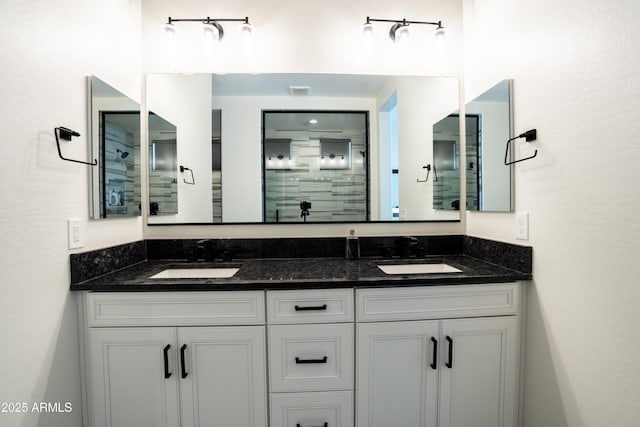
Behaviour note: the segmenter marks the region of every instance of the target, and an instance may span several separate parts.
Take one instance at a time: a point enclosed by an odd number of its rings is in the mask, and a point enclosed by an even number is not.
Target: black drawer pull
[[[320,427],[328,427],[328,422],[326,422],[322,425],[324,426],[317,426]],[[301,427],[301,424],[297,423],[296,426],[297,427]]]
[[[437,352],[438,342],[436,338],[432,337],[431,336],[431,340],[433,344],[433,348],[432,361],[430,367],[435,370],[437,369]]]
[[[167,344],[163,349],[164,369],[164,378],[167,379],[171,377],[172,373],[170,371],[169,373],[169,368],[168,353],[170,348],[170,344]]]
[[[447,340],[449,345],[448,350],[448,360],[445,364],[447,368],[452,368],[453,364],[453,340],[450,336],[446,336],[446,340]]]
[[[183,344],[183,345],[180,350],[181,366],[181,378],[185,378],[189,375],[186,371],[185,360],[185,351],[187,347],[187,344]]]
[[[327,310],[327,304],[324,304],[320,306],[301,306],[295,305],[294,307],[296,312],[297,311],[323,311]]]
[[[318,359],[300,359],[299,357],[295,357],[295,360],[296,364],[320,364],[327,363],[327,356],[322,357],[324,358]]]

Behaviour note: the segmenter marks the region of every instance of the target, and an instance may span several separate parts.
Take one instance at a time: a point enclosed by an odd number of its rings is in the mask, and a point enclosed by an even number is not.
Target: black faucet
[[[220,240],[219,247],[219,253],[222,259],[222,261],[231,261],[233,258],[234,252],[231,240],[225,239],[224,240]]]
[[[211,261],[215,260],[215,252],[214,242],[209,239],[202,239],[197,241],[193,244],[187,249],[187,257],[189,261],[194,262],[202,262]]]
[[[395,240],[396,246],[396,255],[401,258],[405,258],[414,257],[418,256],[421,250],[417,237],[406,236]]]

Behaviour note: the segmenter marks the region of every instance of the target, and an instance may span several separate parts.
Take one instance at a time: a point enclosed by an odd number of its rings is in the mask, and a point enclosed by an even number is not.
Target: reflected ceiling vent
[[[311,90],[310,86],[289,86],[289,92],[291,96],[310,96],[311,94]]]

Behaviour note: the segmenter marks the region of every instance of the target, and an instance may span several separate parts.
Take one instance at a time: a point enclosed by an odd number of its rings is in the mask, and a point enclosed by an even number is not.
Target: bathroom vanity
[[[464,254],[453,254],[404,259],[366,258],[352,261],[338,258],[241,259],[228,262],[190,262],[171,260],[145,260],[110,274],[72,284],[72,290],[78,291],[83,343],[86,416],[85,426],[194,426],[198,425],[295,427],[340,426],[517,426],[519,421],[518,408],[523,286],[531,275]],[[167,270],[204,270],[212,274],[218,269],[236,269],[231,277],[153,277]],[[435,266],[436,273],[408,273],[427,265]],[[397,274],[386,274],[381,267],[395,266]],[[459,271],[442,272],[443,264]]]

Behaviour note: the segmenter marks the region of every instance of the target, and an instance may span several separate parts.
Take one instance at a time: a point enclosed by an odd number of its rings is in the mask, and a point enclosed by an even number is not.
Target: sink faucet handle
[[[197,260],[207,261],[211,261],[215,259],[214,242],[210,239],[200,239],[196,243]]]

